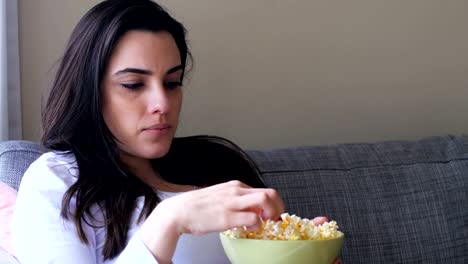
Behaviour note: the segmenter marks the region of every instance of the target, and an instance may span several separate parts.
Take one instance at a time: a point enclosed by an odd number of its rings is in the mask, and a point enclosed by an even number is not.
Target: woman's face
[[[115,137],[124,157],[131,158],[137,158],[152,159],[164,156],[168,152],[177,127],[182,100],[181,79],[183,72],[179,51],[173,38],[169,33],[162,31],[157,33],[146,31],[129,31],[120,39],[111,56],[102,84],[103,106],[102,112],[105,123]]]

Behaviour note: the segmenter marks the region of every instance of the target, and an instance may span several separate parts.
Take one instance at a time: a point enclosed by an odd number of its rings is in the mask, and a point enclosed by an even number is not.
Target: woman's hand
[[[237,227],[246,226],[253,230],[260,226],[261,219],[277,219],[284,211],[284,204],[278,193],[274,189],[264,188],[252,188],[238,181],[232,181],[193,191],[187,192],[165,200],[158,204],[142,226],[140,235],[143,242],[153,254],[160,263],[170,263],[179,237],[183,234],[203,234],[211,232],[218,232]]]
[[[262,219],[277,219],[284,211],[284,205],[278,193],[273,189],[268,189],[252,188],[238,181],[231,181],[229,182],[216,185],[199,190],[185,193],[164,201],[160,205],[166,215],[170,212],[172,219],[176,223],[178,233],[201,234],[212,232],[222,231],[236,227],[245,226],[255,229],[261,225],[260,215]]]

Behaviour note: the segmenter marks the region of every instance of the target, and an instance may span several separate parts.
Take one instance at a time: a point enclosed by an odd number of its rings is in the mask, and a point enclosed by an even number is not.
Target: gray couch
[[[270,186],[279,190],[286,203],[287,211],[303,217],[311,217],[323,215],[337,221],[345,235],[345,240],[341,255],[344,263],[468,263],[468,136],[445,136],[427,138],[416,141],[390,141],[371,143],[300,147],[260,151],[250,150],[249,154],[259,165],[266,183]],[[21,141],[0,142],[0,179],[16,189],[23,173],[29,164],[43,152],[35,143]]]

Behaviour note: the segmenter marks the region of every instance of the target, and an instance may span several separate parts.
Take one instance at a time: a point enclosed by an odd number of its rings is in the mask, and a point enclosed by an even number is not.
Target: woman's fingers
[[[230,229],[236,227],[246,226],[250,229],[255,230],[261,225],[261,220],[258,215],[254,212],[236,212],[231,215],[230,216],[225,229]]]
[[[284,205],[281,199],[276,191],[272,189],[264,189],[258,190],[253,191],[248,190],[247,194],[233,197],[227,201],[227,205],[229,209],[236,211],[251,211],[255,212],[260,215],[265,219],[275,219],[284,212]]]
[[[225,203],[229,209],[237,211],[254,211],[255,208],[260,208],[262,218],[267,219],[277,219],[284,210],[284,205],[282,200],[276,190],[269,188],[253,188],[239,181],[236,180],[212,186],[203,190],[206,194],[216,192],[222,192]]]
[[[243,188],[247,188],[251,189],[253,188],[249,186],[240,181],[236,180],[232,180],[227,182],[214,185],[205,188],[202,190],[207,190],[211,192],[215,191],[224,190],[231,187]]]
[[[271,192],[267,191],[264,189],[253,189],[249,190],[242,190],[237,193],[237,197],[232,197],[227,201],[228,207],[234,210],[244,210],[255,207],[262,208],[269,203],[271,203],[277,200],[276,195]]]
[[[245,226],[252,230],[257,230],[261,225],[261,220],[257,214],[253,212],[249,212],[232,212],[219,215],[215,218],[210,220],[208,223],[204,221],[200,222],[197,224],[191,223],[192,227],[189,229],[189,233],[199,235],[204,234],[208,232],[218,231],[222,231],[233,228],[237,227],[241,227]],[[207,223],[210,226],[206,226]]]
[[[317,226],[329,221],[327,217],[319,216],[320,217],[316,217],[312,220],[314,224],[315,225]]]
[[[179,213],[180,218],[179,221],[183,226],[184,233],[204,234],[203,233],[230,229],[236,227],[245,226],[252,230],[256,230],[261,224],[261,218],[266,219],[275,219],[281,215],[284,211],[284,204],[278,193],[274,189],[264,188],[253,188],[239,181],[230,181],[183,194],[169,199],[174,208],[184,208],[182,215]]]

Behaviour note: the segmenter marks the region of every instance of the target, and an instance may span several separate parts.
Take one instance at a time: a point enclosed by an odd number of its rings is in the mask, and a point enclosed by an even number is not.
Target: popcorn
[[[301,219],[301,218],[295,215],[289,215],[287,212],[281,215],[281,221],[271,221],[273,220],[262,221],[261,227],[256,231],[250,231],[245,227],[234,228],[223,232],[223,234],[229,237],[234,238],[260,239],[267,240],[322,240],[335,238],[343,234],[338,229],[339,227],[335,221],[326,222],[321,225],[315,226],[313,222],[306,218]]]

